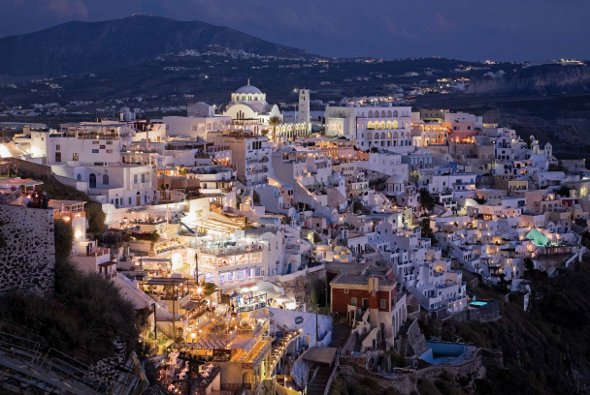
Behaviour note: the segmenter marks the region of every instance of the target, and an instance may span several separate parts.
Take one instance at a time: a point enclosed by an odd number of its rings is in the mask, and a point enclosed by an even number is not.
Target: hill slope
[[[272,43],[229,28],[212,25],[197,21],[184,22],[161,17],[145,16],[134,16],[121,19],[98,22],[69,22],[38,32],[8,37],[0,39],[0,51],[3,60],[0,64],[0,74],[25,76],[30,75],[46,76],[107,70],[131,66],[170,52],[177,52],[188,49],[204,50],[211,46],[225,47],[263,55],[292,57],[305,55],[305,51]]]

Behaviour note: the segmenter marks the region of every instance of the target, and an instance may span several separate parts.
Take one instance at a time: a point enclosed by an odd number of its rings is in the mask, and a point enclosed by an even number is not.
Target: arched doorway
[[[92,188],[96,188],[96,175],[93,173],[92,172],[89,176],[89,187]]]

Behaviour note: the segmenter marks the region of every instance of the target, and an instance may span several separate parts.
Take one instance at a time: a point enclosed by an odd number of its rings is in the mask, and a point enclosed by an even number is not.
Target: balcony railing
[[[224,248],[210,248],[204,247],[200,248],[200,252],[204,254],[218,256],[239,255],[254,252],[258,252],[262,251],[262,246],[258,245],[249,245],[247,246],[243,246]]]

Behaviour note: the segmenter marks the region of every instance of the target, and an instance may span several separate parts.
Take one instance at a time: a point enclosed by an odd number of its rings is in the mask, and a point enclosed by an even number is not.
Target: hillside
[[[590,329],[590,308],[587,302],[587,285],[590,278],[590,261],[586,258],[583,262],[568,270],[564,270],[557,278],[548,278],[545,274],[535,271],[526,274],[534,293],[528,313],[523,311],[521,301],[513,300],[503,306],[501,320],[485,324],[445,322],[442,331],[443,339],[453,341],[459,339],[487,348],[502,349],[504,356],[504,369],[489,370],[486,379],[478,383],[478,394],[527,394],[590,393],[590,370],[589,359],[590,345],[587,334]],[[487,287],[479,287],[471,291],[480,296],[501,298],[501,294]]]
[[[212,25],[197,21],[178,21],[162,17],[146,16],[135,16],[121,19],[97,22],[69,22],[34,33],[13,36],[0,39],[0,51],[2,58],[0,65],[0,75],[39,76],[47,76],[74,73],[85,73],[123,68],[154,59],[160,55],[188,50],[205,50],[213,46],[234,49],[269,56],[296,57],[305,55],[305,51],[272,43],[229,28]]]
[[[580,92],[588,92],[590,89],[590,67],[579,65],[572,65],[564,66],[556,64],[548,64],[544,65],[536,66],[521,69],[516,73],[511,73],[504,70],[501,76],[474,79],[468,89],[468,93],[485,94],[506,94],[527,93],[550,94],[560,94],[573,91]]]

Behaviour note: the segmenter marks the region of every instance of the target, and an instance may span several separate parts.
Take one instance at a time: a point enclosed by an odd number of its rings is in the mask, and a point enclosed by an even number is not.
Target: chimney
[[[368,280],[369,302],[369,311],[370,309],[369,318],[371,327],[375,327],[379,325],[379,297],[378,293],[379,287],[379,281],[378,277],[369,277]]]

